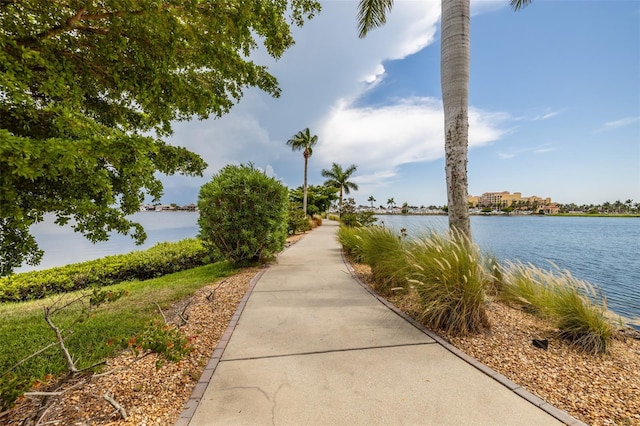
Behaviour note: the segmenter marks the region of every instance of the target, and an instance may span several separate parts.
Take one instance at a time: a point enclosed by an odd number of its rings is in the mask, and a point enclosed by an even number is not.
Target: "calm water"
[[[499,259],[510,260],[520,260],[547,269],[551,267],[549,260],[562,269],[568,269],[575,276],[601,287],[608,300],[609,308],[618,314],[628,317],[640,317],[640,219],[634,218],[483,216],[472,216],[471,221],[474,241]],[[197,236],[199,229],[197,225],[198,212],[140,212],[132,217],[146,228],[148,238],[144,246],[136,246],[130,238],[115,234],[109,242],[93,244],[68,228],[62,228],[49,221],[36,225],[32,230],[45,254],[42,263],[36,267],[24,267],[18,271],[48,268],[151,247],[158,242],[179,240]],[[445,216],[414,216],[388,215],[378,217],[387,226],[397,229],[406,228],[412,237],[434,228],[444,230],[449,226]]]
[[[640,317],[640,219],[636,218],[515,216],[472,216],[471,221],[473,240],[483,249],[503,260],[519,260],[546,269],[552,269],[551,261],[561,269],[567,269],[575,276],[601,288],[607,299],[609,309],[625,317]],[[417,236],[430,229],[447,230],[448,224],[446,216],[415,216],[387,215],[378,217],[387,226],[395,229],[406,228],[410,236]]]
[[[158,243],[167,241],[172,242],[197,236],[199,229],[197,222],[199,212],[139,212],[130,217],[135,221],[142,224],[147,234],[147,239],[143,245],[137,246],[131,237],[118,234],[113,234],[109,241],[94,244],[68,227],[61,227],[54,224],[52,219],[48,217],[45,221],[33,226],[32,231],[40,247],[45,253],[40,264],[34,267],[26,265],[15,272],[45,269],[57,266],[91,260],[110,255],[124,253],[149,248]]]

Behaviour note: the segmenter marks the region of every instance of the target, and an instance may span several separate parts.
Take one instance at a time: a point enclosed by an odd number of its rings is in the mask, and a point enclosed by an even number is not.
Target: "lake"
[[[471,224],[474,241],[483,249],[504,260],[520,260],[547,269],[551,268],[550,261],[562,269],[568,269],[576,277],[587,281],[600,287],[607,298],[609,308],[618,314],[627,317],[640,317],[640,219],[632,218],[525,216],[471,216]],[[144,226],[149,237],[143,246],[136,246],[131,238],[116,234],[109,241],[93,244],[69,228],[56,226],[50,218],[32,228],[38,242],[45,253],[41,264],[36,267],[23,267],[15,272],[54,267],[150,247],[159,242],[179,240],[197,236],[199,229],[197,224],[198,212],[140,212],[131,217]],[[385,215],[378,218],[387,226],[398,230],[406,228],[410,236],[417,236],[430,229],[446,230],[448,225],[446,216],[419,216]]]

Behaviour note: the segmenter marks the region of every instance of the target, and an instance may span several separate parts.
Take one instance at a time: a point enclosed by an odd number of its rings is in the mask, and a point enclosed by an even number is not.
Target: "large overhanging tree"
[[[445,162],[448,204],[449,228],[456,229],[471,239],[471,233],[468,203],[467,159],[468,147],[468,100],[470,65],[470,0],[441,0],[441,83],[443,100],[445,141]],[[393,6],[394,0],[360,0],[358,12],[358,22],[359,36],[364,37],[369,31],[386,23],[386,16]],[[532,0],[510,0],[511,6],[516,10],[529,4]]]
[[[106,240],[111,231],[132,235],[138,243],[145,239],[144,229],[125,217],[137,210],[147,194],[157,200],[163,192],[156,173],[201,175],[206,165],[198,155],[183,148],[166,144],[160,138],[170,135],[172,121],[223,115],[242,97],[243,88],[255,86],[274,96],[280,95],[277,81],[266,68],[249,60],[249,54],[262,41],[268,53],[276,59],[294,43],[289,25],[300,25],[320,10],[316,0],[203,0],[197,1],[159,0],[0,0],[0,275],[5,275],[24,262],[35,264],[43,256],[28,228],[49,213],[54,214],[58,224],[70,223],[92,241]]]

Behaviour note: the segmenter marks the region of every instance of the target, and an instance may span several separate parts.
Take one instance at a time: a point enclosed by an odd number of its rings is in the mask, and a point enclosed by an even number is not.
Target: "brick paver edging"
[[[174,425],[175,426],[188,426],[200,402],[226,347],[229,340],[245,307],[247,302],[257,283],[268,268],[267,266],[256,274],[252,279],[244,296],[240,302],[225,331],[220,340],[202,374],[194,388],[190,397],[184,405],[182,413]]]
[[[586,424],[568,414],[568,413],[555,407],[513,382],[503,375],[486,366],[449,343],[440,336],[424,327],[417,321],[400,310],[394,305],[379,295],[363,282],[359,278],[345,255],[344,251],[342,251],[342,259],[352,277],[367,291],[385,306],[434,340],[450,352],[511,390],[518,395],[541,409],[565,424],[571,426],[587,426]]]

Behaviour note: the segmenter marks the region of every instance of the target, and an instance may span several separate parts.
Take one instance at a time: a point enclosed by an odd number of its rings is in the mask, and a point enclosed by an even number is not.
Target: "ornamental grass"
[[[559,330],[560,336],[589,353],[601,354],[609,351],[614,330],[607,307],[606,300],[595,286],[585,281],[573,277],[569,271],[560,269],[554,265],[551,271],[541,269],[533,265],[516,262],[508,262],[504,270],[504,280],[500,296],[503,300],[517,304],[552,320]]]
[[[384,295],[389,295],[395,288],[405,288],[407,285],[407,274],[408,268],[406,247],[407,243],[398,235],[394,233],[391,229],[379,226],[361,227],[359,234],[362,241],[362,258],[363,262],[371,267],[372,277],[375,283],[375,289]]]
[[[352,258],[355,262],[362,263],[363,261],[363,240],[361,236],[361,229],[341,225],[338,230],[337,235],[338,240],[346,254]]]
[[[489,327],[488,319],[485,309],[486,299],[485,288],[491,278],[483,266],[483,261],[480,248],[459,232],[441,233],[432,231],[425,236],[411,243],[407,252],[409,269],[409,281],[414,287],[420,299],[420,319],[426,326],[456,335],[475,333]]]

